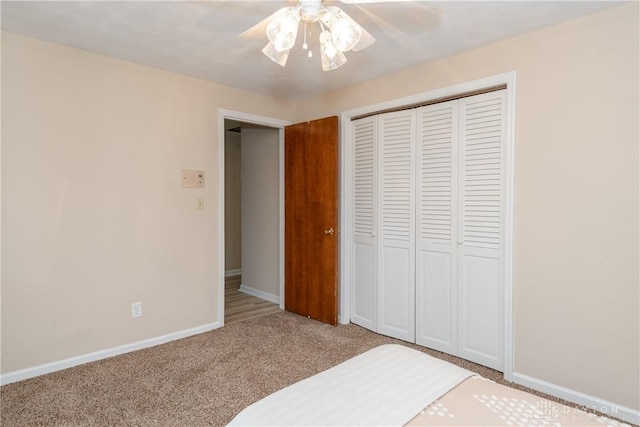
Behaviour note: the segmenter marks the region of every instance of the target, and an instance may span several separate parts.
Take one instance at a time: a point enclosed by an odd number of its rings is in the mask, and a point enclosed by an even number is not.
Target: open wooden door
[[[333,325],[337,325],[338,229],[338,117],[334,116],[328,118],[292,125],[285,128],[285,310],[308,317]]]

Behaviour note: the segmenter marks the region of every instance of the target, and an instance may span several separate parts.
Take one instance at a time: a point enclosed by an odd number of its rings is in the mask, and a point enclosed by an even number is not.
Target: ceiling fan
[[[269,41],[261,51],[268,57],[281,66],[285,66],[291,49],[295,44],[299,28],[302,24],[304,41],[302,46],[309,57],[314,56],[307,43],[307,35],[311,36],[313,27],[317,25],[319,30],[320,53],[323,70],[327,71],[335,69],[347,62],[344,52],[351,50],[355,52],[364,49],[377,40],[337,6],[324,6],[324,0],[299,0],[297,6],[283,7],[239,36],[245,38],[262,38],[266,36]],[[408,1],[412,0],[338,0],[345,4]]]

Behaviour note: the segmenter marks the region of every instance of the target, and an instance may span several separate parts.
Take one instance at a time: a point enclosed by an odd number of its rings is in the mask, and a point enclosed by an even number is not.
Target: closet
[[[352,322],[379,333],[459,356],[502,371],[504,356],[504,259],[506,90],[499,90],[421,107],[367,117],[353,121],[354,169]]]

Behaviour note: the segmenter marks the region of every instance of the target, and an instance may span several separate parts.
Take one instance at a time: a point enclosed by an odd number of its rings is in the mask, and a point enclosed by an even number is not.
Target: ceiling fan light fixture
[[[248,37],[253,34],[266,33],[269,43],[262,49],[263,53],[273,61],[284,67],[287,61],[290,50],[294,47],[301,22],[303,26],[304,40],[302,44],[302,49],[307,51],[307,57],[312,58],[311,46],[307,42],[307,35],[311,35],[311,27],[317,24],[320,28],[320,53],[322,69],[326,71],[336,69],[348,61],[343,52],[351,50],[355,51],[365,48],[376,40],[369,33],[338,7],[332,6],[325,7],[322,0],[298,0],[298,6],[284,7],[277,11],[268,18],[241,34],[241,37]]]
[[[266,30],[267,37],[276,50],[282,52],[292,48],[295,43],[300,19],[300,15],[292,8],[269,23]]]
[[[275,47],[273,43],[269,42],[261,51],[270,59],[283,67],[285,66],[289,55],[290,49],[280,50]]]

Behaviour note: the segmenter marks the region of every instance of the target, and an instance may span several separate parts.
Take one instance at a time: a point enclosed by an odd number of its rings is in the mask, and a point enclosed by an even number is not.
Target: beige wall
[[[280,296],[279,283],[279,241],[280,237],[279,228],[279,131],[274,129],[259,129],[243,128],[241,132],[242,194],[241,198],[243,207],[242,224],[242,260],[243,270],[242,285],[276,297]]]
[[[303,102],[298,105],[297,121],[327,116],[342,111],[515,70],[517,75],[515,195],[514,312],[515,372],[635,409],[640,409],[639,226],[639,44],[638,3],[634,2],[570,22],[510,39],[384,78]]]
[[[240,270],[242,266],[241,257],[241,144],[240,133],[228,131],[225,134],[225,271],[229,271]]]
[[[219,281],[217,212],[218,190],[218,108],[222,108],[286,120],[294,118],[294,104],[78,50],[6,33],[2,34],[2,373],[9,372],[220,321],[218,310]],[[181,189],[180,169],[205,170],[205,189]],[[143,318],[131,319],[130,303],[142,301]],[[196,211],[196,197],[205,197],[205,211]]]

